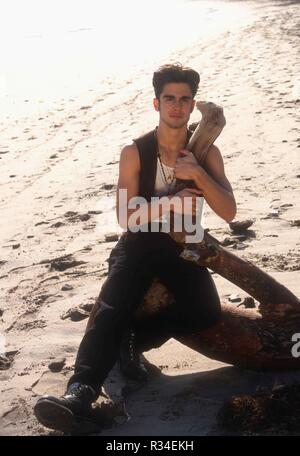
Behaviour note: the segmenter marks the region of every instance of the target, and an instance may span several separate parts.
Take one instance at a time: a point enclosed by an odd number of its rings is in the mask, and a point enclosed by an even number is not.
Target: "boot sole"
[[[76,427],[76,420],[75,416],[71,410],[50,400],[45,399],[41,402],[37,402],[34,408],[34,412],[36,417],[41,424],[48,428],[58,430],[64,432],[72,432]]]
[[[99,425],[85,417],[83,417],[76,415],[69,409],[49,399],[44,399],[43,401],[37,402],[34,408],[34,412],[36,417],[41,424],[48,428],[64,432],[65,433],[76,433],[78,434],[95,433],[100,431]]]

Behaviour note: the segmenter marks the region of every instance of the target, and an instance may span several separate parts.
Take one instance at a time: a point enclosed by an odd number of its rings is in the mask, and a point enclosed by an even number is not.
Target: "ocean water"
[[[138,0],[116,1],[86,0],[0,0],[1,13],[0,18],[0,101],[5,109],[27,100],[41,103],[79,94],[90,87],[94,87],[106,78],[114,77],[120,80],[124,80],[144,68],[149,68],[170,60],[173,51],[186,48],[228,29],[238,27],[249,19],[249,6],[240,2],[173,0]]]

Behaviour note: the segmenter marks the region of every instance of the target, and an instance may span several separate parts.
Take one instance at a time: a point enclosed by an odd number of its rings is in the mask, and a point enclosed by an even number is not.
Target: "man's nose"
[[[174,100],[173,102],[173,106],[176,108],[181,108],[182,104],[182,100],[178,99],[179,100]]]

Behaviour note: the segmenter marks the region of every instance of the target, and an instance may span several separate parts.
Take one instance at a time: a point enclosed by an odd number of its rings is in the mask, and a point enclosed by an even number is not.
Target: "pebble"
[[[291,226],[293,226],[300,227],[300,219],[295,219],[297,220],[292,220],[291,222]]]
[[[87,221],[91,218],[89,214],[85,213],[87,214],[83,214],[79,215],[79,219],[82,221]]]
[[[73,290],[73,286],[69,285],[70,284],[66,284],[64,285],[63,285],[61,289],[62,291],[66,291]]]
[[[94,303],[92,302],[87,302],[82,304],[81,303],[80,308],[83,310],[90,313],[93,307],[94,307]]]
[[[56,358],[55,360],[50,363],[49,363],[48,367],[51,372],[60,372],[64,366],[66,361],[66,358]]]
[[[69,318],[71,319],[71,321],[77,322],[87,318],[89,317],[89,314],[78,308],[71,308],[62,315],[61,318],[62,320]]]
[[[101,189],[110,190],[114,188],[116,186],[113,184],[105,184],[101,186]]]
[[[238,232],[243,231],[249,228],[254,222],[254,220],[250,219],[246,219],[248,220],[240,221],[229,222],[230,229],[234,232]]]

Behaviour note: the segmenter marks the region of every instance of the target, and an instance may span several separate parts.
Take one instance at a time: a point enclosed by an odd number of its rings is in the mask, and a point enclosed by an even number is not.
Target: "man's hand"
[[[182,149],[178,155],[174,170],[175,176],[177,179],[188,180],[194,180],[195,178],[196,173],[199,167],[199,166],[195,157],[193,153],[185,149]]]
[[[193,188],[185,188],[175,194],[174,193],[174,197],[179,197],[181,200],[181,207],[174,202],[174,212],[184,214],[191,214],[195,215],[197,212],[198,205],[197,198],[201,196],[202,196],[202,194],[201,190]],[[172,203],[172,198],[171,201]]]

